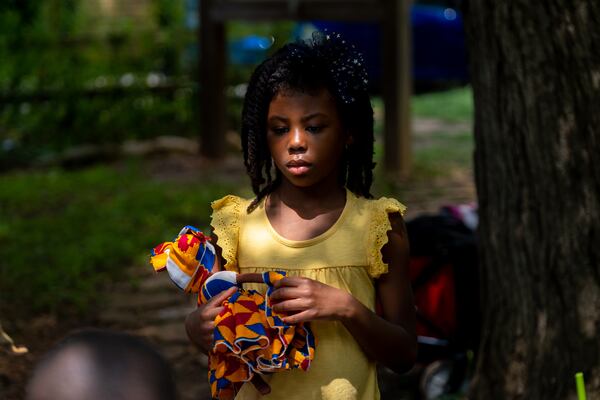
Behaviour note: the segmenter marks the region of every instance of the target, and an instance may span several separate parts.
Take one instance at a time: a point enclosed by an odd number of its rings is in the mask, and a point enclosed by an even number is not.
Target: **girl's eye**
[[[306,127],[306,130],[311,133],[316,133],[320,132],[323,128],[322,126],[310,126]]]
[[[270,130],[276,135],[282,135],[286,133],[287,131],[287,127],[275,127]]]

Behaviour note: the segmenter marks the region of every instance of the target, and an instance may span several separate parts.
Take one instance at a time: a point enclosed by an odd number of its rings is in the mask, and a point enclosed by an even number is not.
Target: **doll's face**
[[[270,152],[276,166],[282,174],[283,179],[296,186],[307,187],[330,181],[337,182],[341,160],[345,145],[351,141],[350,136],[344,131],[335,102],[328,90],[323,89],[314,94],[290,91],[277,94],[270,103],[267,119],[267,141]]]

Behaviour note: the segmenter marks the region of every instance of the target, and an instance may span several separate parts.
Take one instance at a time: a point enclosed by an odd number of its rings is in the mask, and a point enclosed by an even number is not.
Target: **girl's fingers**
[[[290,300],[287,300],[276,304],[272,306],[273,311],[280,313],[285,312],[303,311],[307,309],[306,305],[306,301],[303,299],[294,299]]]
[[[295,324],[308,321],[312,319],[310,314],[310,310],[304,310],[304,311],[288,316],[282,318],[285,324]]]
[[[211,308],[207,308],[203,314],[204,320],[210,321],[212,324],[212,322],[216,317],[216,316],[220,314],[223,309],[222,305],[217,307]]]
[[[284,286],[298,286],[307,278],[297,277],[285,277],[275,282],[273,286],[277,288]]]
[[[213,338],[212,334],[210,335],[208,335],[202,338],[204,346],[207,351],[211,349],[213,340]]]
[[[287,289],[285,288],[279,288],[275,290],[269,295],[270,300],[273,301],[279,300],[285,298],[286,293]]]
[[[237,291],[237,287],[234,286],[219,294],[211,298],[206,304],[206,306],[211,307],[220,306],[226,299],[232,295]]]
[[[273,291],[269,296],[272,301],[279,301],[287,299],[292,299],[304,297],[301,291],[296,287],[282,287]]]

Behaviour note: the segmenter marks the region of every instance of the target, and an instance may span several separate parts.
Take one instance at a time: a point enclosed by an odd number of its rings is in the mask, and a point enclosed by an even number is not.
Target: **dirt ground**
[[[48,316],[42,316],[30,321],[13,321],[8,325],[4,323],[4,328],[15,337],[17,344],[28,346],[29,352],[22,355],[14,355],[0,339],[0,398],[8,400],[24,399],[24,387],[32,367],[41,354],[66,333],[77,327],[86,326],[103,327],[125,331],[144,337],[158,348],[171,364],[175,372],[181,400],[201,400],[210,398],[206,375],[207,358],[189,343],[184,330],[183,319],[194,307],[194,299],[184,295],[174,287],[166,274],[156,274],[147,266],[132,266],[129,270],[127,279],[106,288],[109,300],[98,315],[88,321],[64,321]],[[414,182],[403,186],[401,199],[409,208],[407,219],[426,212],[435,212],[443,205],[475,202],[476,197],[471,170],[458,168],[447,173],[443,178],[432,179],[425,182]],[[212,162],[194,157],[178,155],[174,157],[148,160],[146,169],[152,178],[160,180],[185,180],[194,181],[201,178],[198,174],[216,165]],[[382,368],[379,374],[383,400],[408,399],[414,398],[407,386],[411,381],[411,376],[400,376]],[[237,157],[220,160],[217,180],[239,180],[241,163]],[[427,125],[432,123],[425,121],[420,136],[422,145],[427,139]]]

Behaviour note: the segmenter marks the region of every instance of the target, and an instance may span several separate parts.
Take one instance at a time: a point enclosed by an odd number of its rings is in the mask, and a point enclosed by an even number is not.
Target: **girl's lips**
[[[309,166],[308,165],[304,165],[296,166],[290,165],[289,167],[288,165],[288,170],[294,175],[302,175],[308,172],[309,168]]]
[[[286,166],[290,172],[294,175],[302,175],[306,173],[310,168],[311,164],[302,160],[292,160],[286,164]]]

